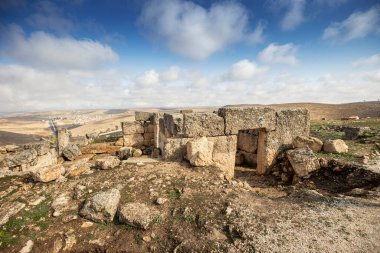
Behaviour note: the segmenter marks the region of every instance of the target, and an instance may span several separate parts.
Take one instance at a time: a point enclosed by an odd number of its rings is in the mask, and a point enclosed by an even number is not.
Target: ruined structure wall
[[[212,145],[210,159],[202,159],[202,164],[213,165],[219,168],[227,175],[232,177],[234,172],[236,151],[239,146],[240,151],[249,148],[245,141],[252,139],[258,144],[250,150],[246,150],[247,154],[252,156],[252,162],[257,161],[258,172],[262,174],[269,172],[270,168],[274,163],[278,153],[289,147],[296,136],[309,134],[309,112],[305,109],[276,111],[272,108],[262,107],[225,107],[219,109],[218,113],[196,113],[190,112],[180,113],[150,114],[136,115],[137,122],[123,122],[124,145],[136,147],[145,146],[159,147],[164,160],[179,161],[184,159],[191,160],[186,147],[190,141],[192,147],[197,148]],[[193,142],[201,139],[201,137],[206,137],[209,144],[198,144]],[[238,135],[241,130],[250,136],[242,135],[238,144]],[[195,150],[192,156],[208,151],[202,150]],[[256,133],[253,139],[252,133]]]

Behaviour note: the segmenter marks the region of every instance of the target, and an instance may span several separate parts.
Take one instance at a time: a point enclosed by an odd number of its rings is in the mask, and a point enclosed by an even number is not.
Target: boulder
[[[84,174],[90,171],[91,169],[91,164],[86,162],[80,161],[80,162],[72,164],[69,168],[66,169],[66,171],[65,175],[68,177],[72,177],[79,176],[79,175]]]
[[[28,150],[23,150],[15,153],[13,154],[8,154],[5,158],[6,165],[11,168],[14,167],[32,163],[33,162],[35,161],[38,155],[37,151],[33,149],[26,149]]]
[[[214,113],[208,113],[185,113],[183,117],[184,117],[183,130],[185,136],[188,137],[216,136],[220,136],[224,135],[224,119],[216,114]]]
[[[106,157],[102,157],[95,160],[95,167],[99,169],[106,170],[114,168],[120,164],[120,160],[117,157],[113,156],[104,156]]]
[[[160,212],[153,208],[148,207],[146,204],[140,203],[127,203],[119,208],[118,213],[118,218],[120,223],[126,224],[139,228],[146,229],[152,224],[155,219],[160,218],[161,218]]]
[[[352,140],[358,139],[358,138],[362,137],[365,133],[370,131],[370,128],[368,127],[344,127],[343,130],[345,134],[345,139]]]
[[[132,147],[122,147],[122,149],[121,147],[117,153],[117,157],[118,156],[120,160],[127,160],[131,155],[132,157]]]
[[[210,141],[205,137],[202,137],[198,139],[191,140],[186,144],[187,150],[187,158],[192,165],[195,166],[207,166],[212,164],[212,160],[213,148],[214,143]]]
[[[78,145],[73,144],[69,144],[63,149],[62,154],[65,158],[71,161],[75,159],[77,157],[81,155],[81,152],[78,146]]]
[[[107,191],[100,192],[85,200],[83,205],[79,212],[81,216],[92,221],[102,223],[112,222],[117,211],[117,209],[120,199],[120,193],[118,189],[113,188]]]
[[[296,136],[293,141],[293,146],[297,148],[308,147],[314,152],[316,152],[321,151],[323,144],[323,142],[319,139],[314,137],[306,136]]]
[[[314,155],[312,150],[308,147],[301,147],[303,148],[298,148],[290,150],[289,149],[286,153],[287,157],[295,173],[298,177],[306,177],[308,176],[310,172],[314,171],[320,168],[319,162],[318,160]]]
[[[40,168],[32,172],[31,175],[34,181],[39,182],[48,182],[56,180],[65,172],[65,170],[63,166],[59,164],[59,165],[48,166]]]
[[[344,153],[348,152],[348,147],[344,141],[340,139],[335,139],[337,140],[326,140],[323,145],[323,151],[327,152],[328,153]]]
[[[133,153],[133,157],[141,157],[143,153],[141,149],[134,149],[132,155]]]

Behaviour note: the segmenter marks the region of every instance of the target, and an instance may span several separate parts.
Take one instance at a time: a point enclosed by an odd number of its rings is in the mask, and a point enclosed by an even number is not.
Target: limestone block
[[[229,135],[231,136],[226,136],[210,137],[206,138],[210,141],[214,143],[212,161],[213,159],[213,165],[220,168],[225,174],[228,178],[232,178],[234,175],[235,159],[237,143],[237,135]]]
[[[323,145],[323,142],[319,139],[314,137],[306,136],[296,136],[293,141],[293,145],[297,148],[306,147],[306,146],[310,148],[313,152],[317,152],[321,150]]]
[[[312,151],[309,147],[301,147],[303,148],[298,148],[291,150],[289,150],[286,152],[288,160],[289,160],[296,175],[300,177],[304,177],[308,176],[310,172],[317,170],[320,167],[318,159],[315,157]]]
[[[117,208],[121,197],[120,193],[118,189],[113,188],[107,191],[98,193],[86,200],[84,204],[79,213],[83,217],[92,221],[102,223],[112,222],[117,211]]]
[[[184,124],[183,131],[185,136],[190,138],[191,137],[214,136],[224,136],[224,119],[216,114],[214,113],[184,113]]]
[[[234,134],[238,134],[239,130],[255,129],[260,128],[264,128],[268,130],[274,130],[276,126],[276,113],[274,109],[266,107],[224,107],[219,109],[218,114],[225,119],[225,134],[229,135]]]
[[[65,172],[65,168],[61,165],[60,164],[58,165],[48,166],[40,168],[35,171],[33,171],[31,175],[34,181],[39,182],[48,182],[53,181],[57,179]]]
[[[73,164],[72,164],[66,169],[65,176],[70,177],[75,177],[88,172],[91,170],[91,165],[90,163],[79,161],[81,162],[77,162]]]
[[[127,146],[138,147],[142,145],[143,145],[144,139],[144,138],[142,134],[128,134],[130,135],[125,135],[123,136],[124,140],[124,146]]]
[[[166,137],[170,138],[171,137],[183,137],[183,114],[178,113],[174,113],[170,114],[165,113],[163,116],[162,127],[160,127]]]
[[[187,149],[186,155],[191,165],[199,167],[204,166],[208,166],[212,164],[213,147],[214,143],[210,141],[205,137],[200,137],[202,138],[195,139],[188,141],[186,145]]]
[[[75,160],[75,158],[81,155],[81,152],[78,146],[78,145],[69,143],[64,149],[63,148],[62,154],[66,159],[71,161],[74,160]]]
[[[107,143],[94,143],[80,148],[82,154],[102,154],[107,153],[112,154],[116,153],[119,149],[121,147],[117,146],[111,145]]]
[[[153,113],[149,112],[137,111],[135,113],[135,120],[138,121],[151,121],[153,116]]]
[[[154,208],[148,207],[146,204],[142,203],[135,202],[133,203],[128,203],[124,205],[121,206],[118,211],[118,218],[120,223],[125,224],[139,228],[146,229],[150,226],[157,217],[161,217],[161,215],[159,211]]]
[[[328,153],[344,153],[348,152],[348,147],[344,141],[340,139],[335,139],[337,140],[326,140],[323,145],[323,151],[327,152]]]
[[[61,155],[64,148],[69,144],[70,134],[67,130],[68,129],[59,129],[57,132],[58,155]]]
[[[141,122],[135,121],[131,122],[122,122],[122,130],[124,135],[141,134],[145,133],[144,132],[144,126]]]
[[[34,149],[25,149],[27,150],[23,150],[13,153],[7,154],[5,158],[5,164],[10,168],[23,165],[28,165],[36,160],[38,155],[36,150]]]
[[[29,167],[28,170],[32,170],[43,167],[57,164],[57,153],[55,149],[56,148],[53,148],[49,150],[49,152],[44,155],[38,156],[34,165]]]
[[[26,144],[22,145],[22,149],[32,149],[36,150],[36,151],[39,156],[44,155],[48,153],[50,149],[50,143],[48,142],[38,142],[40,143],[36,143]]]
[[[106,170],[111,169],[117,167],[120,163],[120,161],[118,157],[114,156],[104,156],[106,157],[102,157],[95,160],[95,167],[99,169]]]
[[[239,131],[238,137],[238,141],[237,148],[240,150],[247,152],[252,153],[256,152],[258,143],[258,135],[248,133],[240,132]]]
[[[186,143],[192,138],[167,138],[163,144],[162,151],[162,156],[164,160],[177,161],[182,161],[184,157],[186,154]]]

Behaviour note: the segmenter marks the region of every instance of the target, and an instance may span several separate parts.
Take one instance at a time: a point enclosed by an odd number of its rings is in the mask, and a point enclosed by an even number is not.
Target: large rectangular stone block
[[[251,153],[255,153],[257,149],[258,141],[258,133],[256,134],[247,133],[243,132],[239,132],[238,135],[238,141],[237,148],[240,150]]]
[[[186,145],[189,140],[191,140],[191,138],[167,138],[163,144],[162,151],[162,156],[164,160],[177,161],[181,161],[185,158],[186,154]]]
[[[231,135],[229,136],[208,137],[207,139],[214,143],[213,150],[213,157],[212,157],[214,165],[222,170],[225,175],[229,178],[233,178],[234,174],[235,163],[235,159],[237,143],[237,135]]]
[[[183,132],[186,137],[219,136],[224,136],[224,119],[216,114],[214,113],[184,113],[184,123]]]
[[[135,113],[135,120],[138,121],[152,121],[153,113],[149,112],[137,111]]]
[[[143,134],[144,132],[144,126],[141,122],[135,121],[131,121],[133,122],[122,122],[122,130],[124,135],[139,134]]]
[[[123,136],[124,140],[124,146],[131,147],[139,147],[143,145],[144,145],[144,138],[142,134],[128,134],[130,135],[125,135]]]
[[[178,113],[174,113],[170,114],[165,113],[163,116],[162,127],[160,130],[163,132],[166,137],[183,137],[183,114]]]
[[[276,113],[274,109],[266,107],[224,107],[219,109],[218,114],[225,119],[225,134],[229,135],[234,134],[238,134],[238,130],[246,130],[251,129],[264,128],[268,130],[274,130],[276,126]]]

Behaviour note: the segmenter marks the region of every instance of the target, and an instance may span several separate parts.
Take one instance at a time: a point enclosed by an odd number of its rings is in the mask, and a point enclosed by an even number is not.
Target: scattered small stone
[[[93,222],[85,221],[87,222],[82,223],[81,228],[85,228],[92,227],[94,223]]]
[[[141,149],[134,149],[132,154],[134,158],[135,157],[141,157],[142,156],[142,152]]]
[[[70,233],[71,234],[66,233],[65,236],[65,247],[63,249],[64,251],[69,250],[76,244],[76,238],[74,234]]]
[[[144,229],[147,229],[155,220],[156,219],[161,219],[161,215],[159,211],[158,211],[153,208],[148,207],[146,204],[140,203],[135,203],[137,202],[133,203],[128,203],[120,207],[118,213],[118,217],[120,222],[126,224],[136,227]]]
[[[151,241],[151,237],[149,236],[143,236],[143,238],[142,238],[144,242],[150,242]]]
[[[233,209],[229,206],[225,208],[224,213],[228,216],[232,213]]]
[[[164,198],[159,197],[161,198],[157,198],[156,202],[158,205],[162,205],[168,201],[168,199]]]
[[[28,240],[26,244],[20,251],[20,253],[29,253],[32,249],[34,244],[32,240]]]

